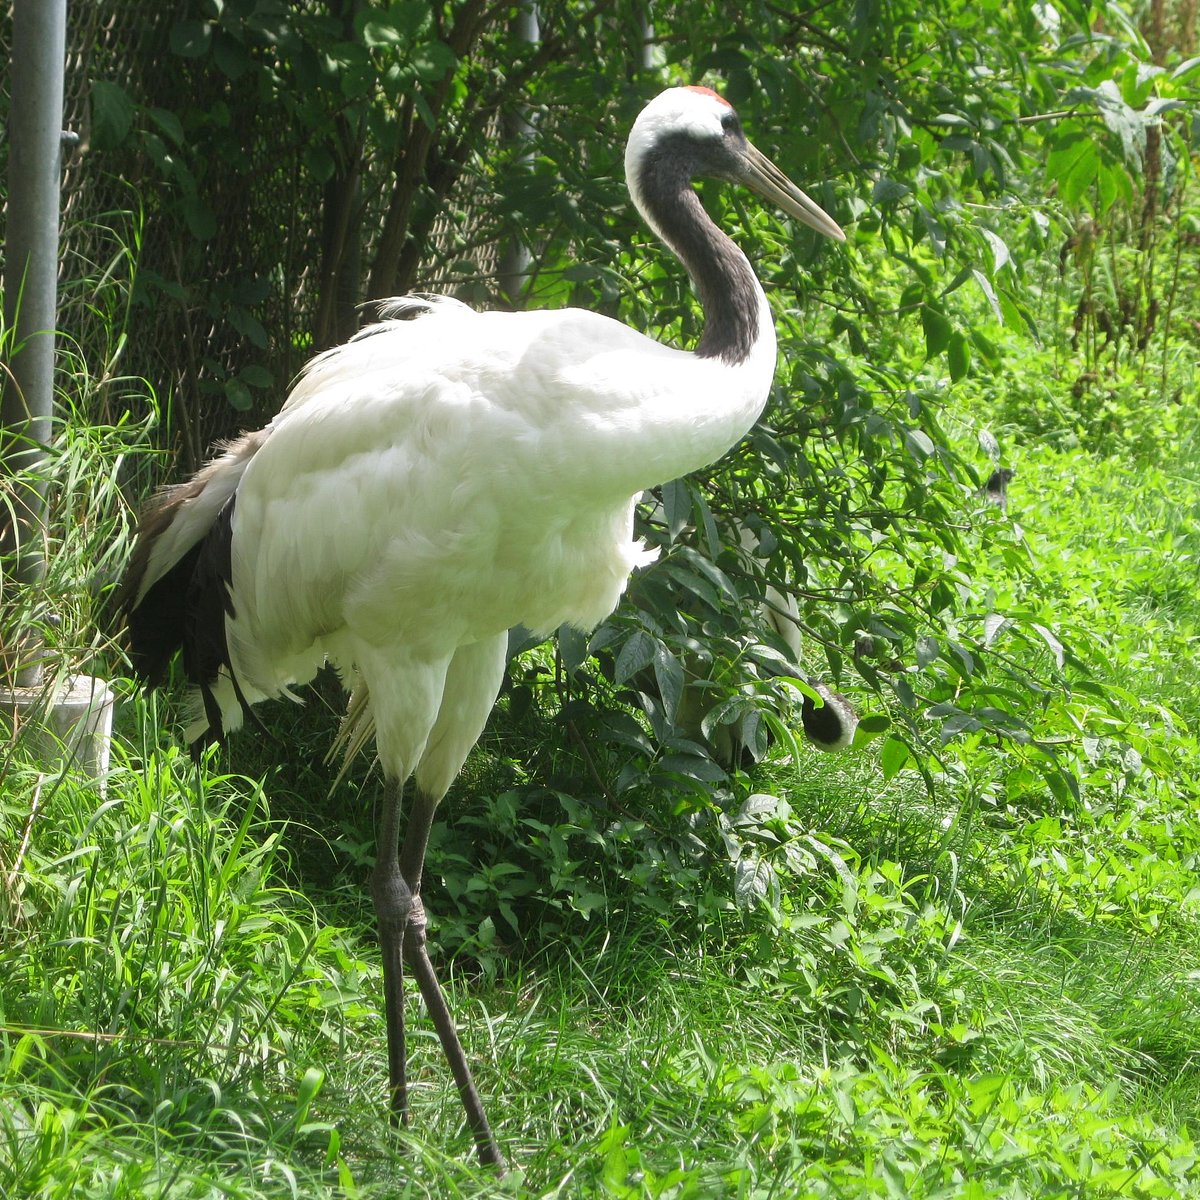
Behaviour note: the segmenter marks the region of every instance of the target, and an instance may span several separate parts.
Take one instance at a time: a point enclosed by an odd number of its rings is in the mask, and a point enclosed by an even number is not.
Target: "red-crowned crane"
[[[694,353],[665,346],[614,320],[583,310],[478,313],[453,300],[407,298],[394,302],[388,318],[312,361],[271,424],[232,443],[189,482],[167,489],[145,514],[123,592],[133,666],[150,684],[160,682],[178,649],[199,701],[189,739],[204,743],[240,726],[245,708],[309,680],[326,660],[336,665],[351,694],[338,744],[350,755],[373,737],[385,776],[372,890],[382,947],[392,1114],[404,1120],[407,1105],[402,966],[415,975],[460,1091],[482,1162],[504,1165],[427,953],[420,877],[432,817],[486,723],[501,683],[509,627],[547,633],[566,623],[588,630],[614,610],[632,569],[652,557],[632,537],[634,504],[644,490],[714,462],[742,437],[765,406],[775,365],[776,342],[769,305],[745,255],[709,219],[690,181],[701,176],[742,183],[809,227],[836,240],[844,236],[835,222],[747,141],[733,106],[708,88],[667,89],[644,108],[633,126],[624,160],[633,203],[690,274],[706,312],[705,329]],[[403,845],[399,841],[403,792],[410,775],[415,781]]]

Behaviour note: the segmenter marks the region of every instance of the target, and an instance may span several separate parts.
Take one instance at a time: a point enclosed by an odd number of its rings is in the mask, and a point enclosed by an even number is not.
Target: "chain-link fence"
[[[100,0],[69,5],[64,124],[79,140],[64,155],[59,327],[64,347],[110,377],[94,420],[115,421],[144,387],[120,387],[122,377],[147,381],[168,414],[163,438],[190,465],[204,457],[211,441],[261,421],[278,407],[289,381],[313,350],[340,338],[354,325],[378,244],[395,203],[396,165],[405,152],[380,153],[364,130],[335,115],[333,150],[347,159],[322,181],[303,128],[288,128],[288,112],[256,88],[265,54],[251,46],[248,64],[223,61],[220,52],[245,51],[231,41],[202,56],[185,41],[195,6],[142,0]],[[470,279],[492,292],[499,257],[493,239],[468,237],[482,195],[468,153],[441,165],[448,173],[433,218],[400,232],[419,239],[418,266],[405,281],[423,290],[450,290]],[[499,131],[498,108],[470,135],[474,144],[490,141]],[[9,55],[11,16],[0,21],[0,54]],[[129,338],[115,343],[113,329],[128,328]]]

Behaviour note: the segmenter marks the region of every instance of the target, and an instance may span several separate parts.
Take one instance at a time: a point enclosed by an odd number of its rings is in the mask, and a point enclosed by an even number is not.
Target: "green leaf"
[[[586,659],[590,651],[589,641],[586,635],[571,625],[564,625],[559,628],[557,636],[558,650],[565,670],[569,676],[574,674]],[[613,626],[606,627],[611,631]]]
[[[184,147],[186,138],[181,119],[174,113],[168,110],[160,108],[148,109],[147,114],[156,127],[178,148]]]
[[[238,307],[231,307],[228,311],[228,320],[233,327],[259,349],[267,349],[269,345],[269,336],[265,328],[259,320],[246,310]]]
[[[966,679],[975,673],[975,661],[973,655],[964,646],[952,639],[947,639],[947,648],[949,653],[945,658]]]
[[[717,590],[705,579],[700,577],[685,564],[668,559],[657,568],[697,598],[710,609],[719,609],[722,605],[722,600]]]
[[[1080,158],[1095,152],[1091,130],[1081,130],[1077,125],[1065,126],[1059,136],[1051,143],[1047,157],[1045,169],[1047,178],[1054,180],[1060,179],[1072,169]]]
[[[194,193],[189,193],[183,200],[181,205],[186,222],[193,237],[199,241],[206,241],[214,236],[217,230],[217,220],[210,207]]]
[[[1116,81],[1108,79],[1102,81],[1096,89],[1074,89],[1072,96],[1082,93],[1090,94],[1094,100],[1106,127],[1120,138],[1124,159],[1132,164],[1139,164],[1146,145],[1146,119],[1123,99]]]
[[[268,389],[274,386],[275,380],[273,373],[265,367],[257,364],[251,364],[241,369],[237,375],[251,388]]]
[[[907,285],[901,295],[899,305],[900,311],[904,312],[923,303],[925,292],[923,284],[916,282]]]
[[[320,1068],[310,1067],[304,1072],[297,1094],[297,1109],[305,1113],[320,1091],[325,1080],[325,1074]]]
[[[886,731],[892,724],[891,719],[885,714],[878,713],[865,716],[858,721],[858,730],[874,736]]]
[[[637,630],[623,645],[618,655],[614,670],[614,678],[617,683],[623,683],[650,665],[655,660],[656,640],[643,630]]]
[[[921,310],[921,318],[926,344],[926,362],[943,352],[948,346],[954,331],[951,322],[941,313],[928,304],[924,304]]]
[[[984,635],[983,642],[986,647],[990,647],[998,634],[1007,622],[1007,618],[1000,613],[988,613],[984,620]]]
[[[675,721],[685,683],[685,672],[682,664],[661,641],[655,645],[654,672],[660,695],[666,714],[671,721]]]
[[[368,48],[376,48],[406,45],[409,37],[395,25],[385,20],[370,20],[364,24],[361,35],[364,43]]]
[[[1078,780],[1073,774],[1061,768],[1052,767],[1044,771],[1044,776],[1051,791],[1057,801],[1066,806],[1072,806],[1079,803],[1080,797],[1080,792]]]
[[[270,280],[265,276],[247,275],[235,281],[230,292],[230,296],[232,303],[243,306],[252,307],[265,301],[271,293],[271,287]]]
[[[1037,326],[1027,307],[1022,304],[1006,290],[1000,290],[999,297],[1005,324],[1014,329],[1026,329],[1036,339],[1039,335]]]
[[[596,1150],[603,1155],[602,1184],[605,1191],[613,1195],[622,1196],[630,1193],[627,1182],[630,1170],[629,1153],[626,1149],[625,1141],[629,1133],[629,1126],[614,1126],[601,1138]]]
[[[705,557],[688,546],[682,546],[675,552],[687,565],[710,582],[721,591],[728,600],[737,603],[738,593],[724,572]]]
[[[99,79],[92,84],[90,96],[92,124],[92,142],[97,150],[113,149],[122,143],[132,129],[136,110],[133,101],[125,90],[118,85]]]
[[[420,0],[405,0],[401,3],[392,3],[385,9],[371,6],[359,14],[360,36],[368,48],[380,48],[409,45],[429,19],[429,6]]]
[[[917,429],[908,429],[905,434],[905,443],[906,447],[916,460],[922,462],[935,452],[934,443],[924,431]]]
[[[336,164],[335,159],[327,147],[313,143],[305,145],[300,155],[305,168],[317,183],[324,184],[332,178]]]
[[[908,184],[888,178],[880,178],[875,182],[872,193],[872,199],[875,204],[884,207],[895,204],[905,196],[911,193],[912,189]]]
[[[432,83],[441,80],[446,73],[454,68],[457,62],[457,58],[449,46],[441,42],[431,42],[415,49],[409,60],[409,64],[421,82]]]
[[[952,381],[957,382],[968,374],[970,367],[970,345],[967,338],[959,331],[954,331],[949,344],[947,357],[950,376]]]
[[[996,369],[1001,364],[1001,354],[996,345],[985,335],[976,328],[971,331],[970,339],[974,348],[990,369]],[[997,317],[1002,321],[1002,317],[997,308]]]
[[[172,52],[182,57],[196,58],[206,54],[212,41],[213,28],[211,23],[193,20],[181,20],[172,25],[169,36],[169,44]]]
[[[734,723],[753,711],[753,703],[747,697],[740,695],[733,695],[712,708],[704,717],[701,723],[701,732],[706,739],[711,739],[720,726]]]
[[[25,1064],[36,1048],[38,1057],[44,1057],[46,1047],[38,1036],[31,1034],[24,1034],[16,1042],[15,1046],[11,1049],[9,1061],[4,1064],[4,1073],[6,1078],[10,1080],[17,1080],[24,1068]]]
[[[675,479],[662,486],[662,502],[670,538],[673,542],[687,525],[691,517],[692,501],[692,492],[684,479]]]
[[[253,407],[253,398],[249,388],[239,378],[231,378],[226,381],[224,387],[226,399],[230,406],[237,411],[247,411]]]
[[[774,817],[778,814],[782,803],[778,797],[765,793],[752,793],[742,805],[737,814],[736,823],[741,824],[757,824]]]
[[[884,781],[888,783],[906,765],[912,755],[908,746],[898,738],[891,736],[884,741],[880,754],[880,764]]]
[[[923,668],[926,667],[939,658],[941,650],[938,641],[929,635],[922,635],[917,641],[915,649],[917,665]]]
[[[1042,639],[1051,651],[1059,668],[1064,665],[1064,647],[1060,640],[1046,627],[1036,622],[1031,622],[1031,627]]]
[[[997,321],[1003,323],[1004,318],[998,298],[990,279],[981,271],[974,269],[971,274],[990,305]],[[978,346],[978,331],[972,331],[972,337]]]
[[[724,770],[710,758],[696,754],[665,754],[656,764],[656,772],[667,772],[706,784],[724,782],[727,778]]]
[[[1121,193],[1121,178],[1123,173],[1119,167],[1114,164],[1106,164],[1097,172],[1096,179],[1100,215],[1104,215],[1108,212]]]
[[[865,354],[869,353],[868,343],[860,323],[851,319],[843,314],[839,313],[833,316],[831,328],[834,335],[845,334],[853,352],[857,354]]]
[[[992,252],[993,260],[993,267],[992,274],[999,272],[1011,259],[1011,252],[1006,242],[993,231],[985,227],[980,230],[982,235]]]
[[[744,855],[735,866],[734,894],[736,903],[743,908],[749,908],[767,898],[773,873],[770,864],[755,855]]]
[[[231,81],[238,81],[252,68],[253,60],[247,47],[239,41],[223,33],[218,33],[213,44],[213,58],[216,65],[223,75]]]
[[[1100,164],[1099,154],[1094,144],[1088,141],[1065,172],[1058,177],[1059,194],[1063,201],[1069,205],[1076,205],[1095,178]]]

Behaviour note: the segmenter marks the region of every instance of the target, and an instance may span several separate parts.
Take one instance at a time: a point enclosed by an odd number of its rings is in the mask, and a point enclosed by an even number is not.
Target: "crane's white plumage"
[[[743,434],[764,405],[776,348],[767,320],[750,360],[736,367],[660,345],[612,319],[581,310],[528,313],[477,313],[459,305],[434,305],[423,315],[378,326],[313,362],[249,463],[236,454],[209,487],[220,495],[236,475],[230,592],[236,610],[226,623],[232,671],[248,701],[282,695],[310,678],[326,658],[370,689],[376,714],[385,694],[381,678],[406,657],[433,674],[428,712],[406,712],[401,743],[377,742],[385,770],[406,776],[416,765],[425,728],[437,717],[437,682],[460,647],[500,635],[516,623],[546,633],[566,622],[587,630],[613,610],[632,569],[652,557],[632,537],[634,501],[641,491],[711,462]],[[218,690],[226,730],[240,724],[240,706],[228,679]],[[190,503],[208,508],[208,487]]]
[[[688,268],[707,311],[705,335],[694,354],[671,348],[604,316],[578,309],[526,313],[475,312],[454,301],[410,299],[395,302],[398,313],[312,362],[271,424],[233,444],[192,481],[168,492],[146,519],[125,591],[135,663],[153,682],[178,648],[204,702],[192,736],[217,738],[240,723],[243,708],[261,699],[289,695],[328,659],[337,665],[353,694],[342,744],[353,751],[373,733],[385,773],[397,785],[415,773],[424,827],[406,841],[404,880],[392,847],[383,846],[374,884],[383,931],[398,921],[402,940],[417,891],[428,820],[482,729],[500,685],[509,626],[547,632],[566,622],[587,630],[614,609],[632,569],[652,557],[632,536],[634,502],[642,491],[716,460],[747,431],[766,402],[777,350],[768,305],[745,257],[707,218],[689,181],[699,175],[742,181],[821,233],[840,238],[838,227],[746,141],[731,106],[707,89],[675,88],[650,103],[635,122],[625,158],[636,206]],[[394,1104],[403,1109],[403,1051],[392,1065]],[[394,985],[389,981],[389,1042],[393,1042]],[[385,827],[394,843],[394,807],[387,808]]]

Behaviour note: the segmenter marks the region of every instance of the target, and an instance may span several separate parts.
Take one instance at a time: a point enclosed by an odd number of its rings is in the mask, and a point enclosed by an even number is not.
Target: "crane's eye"
[[[724,114],[721,119],[722,127],[725,135],[732,135],[736,137],[742,133],[741,121],[735,112],[730,111]]]

